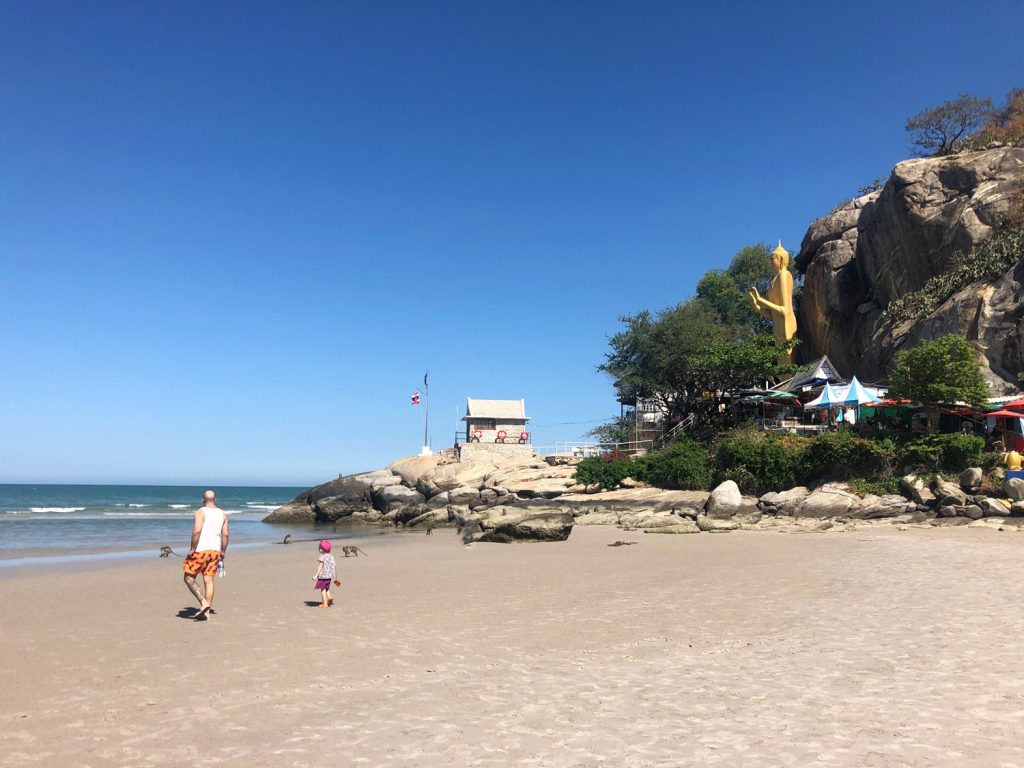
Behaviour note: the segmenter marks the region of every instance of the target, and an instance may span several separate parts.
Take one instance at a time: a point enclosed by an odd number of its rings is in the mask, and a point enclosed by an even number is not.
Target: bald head
[[[212,490],[206,490],[203,494],[203,501],[205,505],[212,505],[216,503],[216,493]]]

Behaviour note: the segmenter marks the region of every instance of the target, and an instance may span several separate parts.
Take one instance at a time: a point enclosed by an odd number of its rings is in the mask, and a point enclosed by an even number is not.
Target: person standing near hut
[[[793,276],[788,270],[789,254],[781,245],[781,240],[777,247],[771,254],[772,264],[777,273],[769,287],[766,297],[761,296],[755,285],[751,288],[749,295],[756,311],[771,321],[773,325],[773,333],[777,343],[784,348],[797,332],[797,323],[793,307]],[[780,357],[780,364],[792,363],[793,353],[790,349]]]

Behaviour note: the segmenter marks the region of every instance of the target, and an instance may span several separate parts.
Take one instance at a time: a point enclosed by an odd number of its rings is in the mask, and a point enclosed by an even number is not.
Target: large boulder
[[[798,486],[781,492],[770,492],[760,497],[757,504],[765,513],[786,516],[794,516],[804,500],[811,492],[807,487]]]
[[[914,474],[909,474],[901,478],[900,483],[901,490],[906,496],[914,501],[918,504],[928,506],[935,503],[936,499],[924,478]]]
[[[851,509],[860,504],[860,498],[848,490],[845,485],[829,483],[819,488],[807,495],[796,510],[794,516],[813,518],[832,518],[846,516]]]
[[[439,491],[450,491],[463,486],[471,486],[478,490],[482,487],[484,479],[494,468],[494,464],[489,462],[461,462],[441,466],[431,475],[430,479]]]
[[[958,475],[958,482],[962,490],[969,493],[975,492],[981,485],[984,476],[981,468],[973,467],[965,470]]]
[[[895,518],[903,515],[912,514],[916,509],[917,504],[899,495],[891,495],[877,496],[869,494],[862,498],[858,503],[851,507],[847,514],[850,518],[868,520],[874,519]]]
[[[530,460],[515,465],[499,467],[487,475],[483,483],[485,488],[500,490],[527,498],[538,496],[550,498],[564,494],[577,483],[574,478],[575,466],[551,466],[541,460]]]
[[[372,508],[373,485],[358,476],[344,476],[304,491],[291,501],[266,516],[263,521],[269,523],[298,523],[331,522],[357,512],[365,512]]]
[[[410,507],[414,507],[424,503],[426,499],[419,492],[401,485],[383,487],[374,492],[372,498],[374,508],[384,512],[392,512]]]
[[[449,491],[442,492],[441,496],[447,494],[448,499],[448,503],[458,505],[467,505],[479,499],[480,497],[480,492],[476,487],[470,486],[460,486]]]
[[[1003,486],[1003,494],[1013,502],[1024,500],[1024,480],[1017,478],[1009,478],[1004,481]]]
[[[733,480],[726,480],[715,488],[711,493],[707,501],[705,509],[706,513],[709,517],[723,519],[731,518],[745,507],[745,502],[738,486]]]
[[[374,490],[391,485],[399,485],[403,483],[402,477],[388,470],[380,470],[352,476],[355,479],[369,483]]]
[[[441,457],[438,453],[427,456],[418,456],[399,459],[387,466],[387,470],[400,477],[402,484],[413,489],[420,480],[433,474],[437,470]]]
[[[626,514],[632,513],[675,512],[676,514],[692,518],[703,512],[709,495],[708,492],[667,490],[651,488],[617,489],[617,490],[599,493],[568,494],[560,496],[556,500],[559,507],[572,509],[575,515],[603,513]]]
[[[967,501],[967,495],[959,486],[959,484],[940,478],[936,478],[931,487],[934,495],[938,501],[939,506],[946,506],[951,504],[959,506],[963,506]]]
[[[1017,387],[1016,375],[1024,368],[1024,262],[1019,263],[996,281],[966,286],[929,314],[917,319],[903,320],[883,314],[889,303],[923,287],[928,280],[951,270],[958,253],[965,254],[991,235],[1006,214],[1024,183],[1024,148],[1004,147],[948,156],[908,160],[897,164],[882,189],[854,200],[809,226],[794,265],[805,278],[799,319],[801,354],[808,361],[826,353],[839,370],[856,370],[861,378],[882,379],[895,352],[948,333],[959,333],[977,346],[991,383],[1001,392]]]
[[[487,542],[508,543],[517,541],[538,542],[564,541],[570,535],[573,525],[573,514],[569,511],[550,511],[516,505],[507,507],[491,508],[486,515],[479,517],[479,524],[483,532],[478,540]]]

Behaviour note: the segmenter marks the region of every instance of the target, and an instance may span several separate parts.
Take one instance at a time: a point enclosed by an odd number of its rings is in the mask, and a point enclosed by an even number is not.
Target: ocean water
[[[204,488],[196,486],[83,485],[0,485],[0,560],[52,554],[73,556],[80,552],[99,553],[156,552],[160,546],[167,545],[179,552],[188,551],[193,513],[200,506]],[[269,512],[293,498],[303,489],[287,487],[239,487],[217,486],[218,504],[229,515],[231,543],[247,546],[282,539],[284,534],[281,528],[260,522]]]

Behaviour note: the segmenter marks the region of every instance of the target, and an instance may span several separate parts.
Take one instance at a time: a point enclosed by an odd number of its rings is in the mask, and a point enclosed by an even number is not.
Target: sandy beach
[[[24,573],[0,581],[2,671],[0,677],[0,766],[435,766],[1024,766],[1024,690],[1019,669],[1024,633],[1016,576],[1024,566],[1024,536],[987,530],[899,530],[881,525],[852,532],[796,535],[756,532],[678,536],[630,534],[610,527],[577,528],[566,543],[462,546],[452,531],[360,539],[368,557],[338,558],[342,586],[330,611],[314,608],[315,544],[271,546],[230,556],[227,577],[218,582],[217,617],[194,623],[178,560],[158,558],[83,572]],[[616,540],[637,541],[634,546],[608,547]]]

